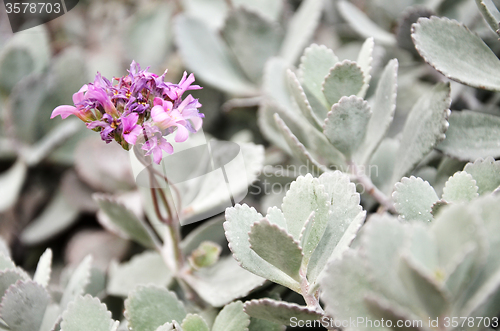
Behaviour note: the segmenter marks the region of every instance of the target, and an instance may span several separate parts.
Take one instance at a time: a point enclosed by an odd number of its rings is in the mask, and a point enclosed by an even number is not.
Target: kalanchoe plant
[[[73,114],[84,121],[88,128],[100,132],[101,139],[109,143],[114,140],[127,150],[133,145],[142,140],[142,149],[146,151],[146,155],[152,154],[155,162],[159,164],[162,158],[163,151],[173,154],[173,146],[163,137],[176,131],[175,142],[184,142],[188,137],[190,132],[196,132],[201,128],[203,115],[199,113],[198,108],[202,106],[191,94],[182,99],[184,92],[202,88],[197,85],[192,85],[194,78],[193,73],[187,77],[186,71],[178,85],[164,81],[165,73],[160,76],[153,73],[148,72],[148,68],[141,70],[140,65],[133,61],[130,67],[129,74],[120,78],[114,78],[115,85],[98,73],[95,78],[94,82],[84,85],[73,97],[74,106],[65,105],[55,108],[50,118],[60,115],[64,119]]]

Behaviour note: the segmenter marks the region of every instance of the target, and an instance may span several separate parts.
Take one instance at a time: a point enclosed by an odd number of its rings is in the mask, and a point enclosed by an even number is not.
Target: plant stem
[[[396,213],[393,203],[392,199],[386,195],[376,187],[368,176],[364,172],[360,171],[356,163],[350,160],[348,163],[350,165],[354,178],[364,187],[365,191],[369,194],[387,210],[393,213]]]
[[[314,308],[316,310],[322,314],[325,312],[323,310],[319,303],[318,292],[310,294],[309,291],[309,283],[306,276],[306,271],[302,268],[301,267],[299,274],[300,272],[301,283],[300,281],[301,292],[304,299],[308,307]]]

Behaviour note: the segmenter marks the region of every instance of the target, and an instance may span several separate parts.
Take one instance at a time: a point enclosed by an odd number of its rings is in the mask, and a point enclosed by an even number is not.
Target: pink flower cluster
[[[59,115],[64,119],[73,114],[84,121],[89,129],[100,132],[101,138],[108,143],[114,140],[127,150],[133,145],[142,142],[142,149],[146,151],[146,155],[152,155],[155,162],[159,164],[162,158],[163,152],[173,153],[173,146],[163,137],[175,132],[174,141],[179,142],[186,141],[190,132],[196,132],[201,128],[203,115],[197,109],[202,106],[191,94],[182,99],[183,94],[188,90],[202,89],[197,85],[191,85],[195,80],[193,74],[187,76],[185,71],[180,83],[176,84],[164,81],[165,73],[161,76],[148,72],[148,68],[141,70],[140,65],[133,61],[127,75],[120,78],[114,78],[114,84],[98,73],[95,78],[94,82],[84,85],[73,97],[74,106],[66,105],[59,106],[52,111],[51,119]]]

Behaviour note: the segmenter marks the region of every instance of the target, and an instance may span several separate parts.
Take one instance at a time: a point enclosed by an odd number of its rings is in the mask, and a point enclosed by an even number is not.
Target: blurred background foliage
[[[268,171],[260,180],[284,185],[292,181],[299,173],[286,174],[277,170],[287,165],[301,165],[291,155],[276,146],[262,122],[262,108],[267,100],[281,98],[273,92],[279,82],[272,68],[297,66],[304,49],[312,43],[322,44],[333,50],[340,60],[347,59],[355,61],[366,37],[374,37],[372,80],[366,99],[374,94],[377,81],[390,58],[399,61],[397,104],[394,121],[388,132],[388,137],[398,137],[408,113],[419,97],[430,90],[435,83],[446,80],[419,57],[410,38],[410,26],[421,16],[437,15],[452,18],[464,23],[477,34],[498,54],[500,44],[479,13],[473,0],[354,0],[350,1],[318,0],[188,0],[163,1],[143,0],[82,0],[72,11],[46,24],[12,35],[4,9],[0,11],[0,235],[10,245],[15,262],[27,270],[33,270],[44,249],[51,246],[55,254],[54,276],[64,279],[63,265],[77,266],[87,254],[94,254],[95,294],[99,294],[113,308],[114,297],[104,292],[107,268],[112,260],[123,261],[142,251],[140,246],[104,230],[97,220],[98,205],[91,195],[96,192],[108,194],[127,203],[139,216],[145,213],[135,185],[128,154],[117,145],[104,143],[76,119],[49,119],[53,109],[60,104],[72,104],[72,94],[99,72],[108,77],[124,75],[132,59],[159,75],[167,69],[166,81],[178,82],[184,70],[195,73],[197,81],[205,89],[191,93],[203,103],[204,131],[215,138],[262,144],[266,147],[264,165]],[[452,110],[469,109],[500,116],[500,94],[482,90],[451,82]],[[454,171],[462,170],[466,162],[434,151],[414,170],[414,174],[430,181],[437,191]],[[244,201],[260,210],[265,210],[281,201],[285,191],[275,194],[251,194]],[[361,198],[368,211],[375,203],[366,197]],[[183,227],[184,235],[200,224]],[[122,301],[117,300],[115,312],[120,312]]]

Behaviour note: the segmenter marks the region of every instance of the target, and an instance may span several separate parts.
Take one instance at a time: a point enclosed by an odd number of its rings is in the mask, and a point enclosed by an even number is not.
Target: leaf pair
[[[253,209],[245,205],[227,209],[224,226],[231,251],[242,267],[260,276],[288,287],[297,292],[302,293],[300,282],[305,278],[313,288],[319,276],[328,260],[337,256],[348,247],[364,219],[364,213],[359,205],[359,196],[347,176],[338,171],[333,173],[326,173],[315,179],[310,175],[298,177],[292,184],[283,201],[282,211],[276,208],[270,208],[265,218]]]

